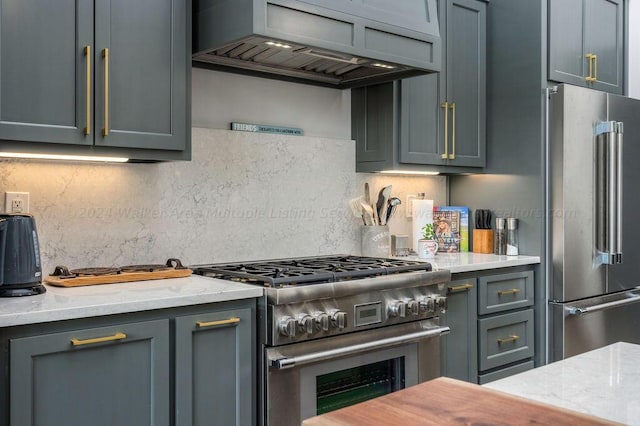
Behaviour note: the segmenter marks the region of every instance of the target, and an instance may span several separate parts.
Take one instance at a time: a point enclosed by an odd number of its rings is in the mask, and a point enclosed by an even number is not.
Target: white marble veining
[[[629,425],[640,425],[640,345],[620,342],[585,353],[484,385],[486,387],[557,406]]]
[[[15,160],[0,160],[0,191],[26,191],[31,193],[31,212],[36,219],[40,239],[43,272],[48,275],[59,263],[69,267],[116,266],[138,263],[159,263],[170,257],[178,257],[186,264],[252,260],[343,253],[360,254],[360,220],[352,216],[347,200],[361,195],[364,180],[370,180],[374,191],[384,184],[394,184],[394,194],[423,191],[438,195],[443,203],[447,181],[442,177],[379,177],[355,174],[355,145],[354,141],[313,137],[302,137],[194,128],[192,132],[193,161],[150,164],[104,164]],[[392,220],[391,228],[397,225],[400,233],[407,219],[399,215]]]
[[[537,264],[541,262],[539,256],[527,256],[523,255],[517,256],[507,256],[466,252],[464,253],[449,253],[437,254],[433,259],[421,259],[416,256],[403,257],[401,258],[427,262],[431,263],[434,270],[440,270],[444,269],[449,270],[453,273],[471,272],[485,270],[510,267]]]
[[[167,279],[66,288],[46,285],[47,292],[41,295],[0,299],[0,327],[4,327],[115,314],[148,310],[226,301],[258,297],[262,296],[262,288],[250,285],[193,275],[186,278]]]

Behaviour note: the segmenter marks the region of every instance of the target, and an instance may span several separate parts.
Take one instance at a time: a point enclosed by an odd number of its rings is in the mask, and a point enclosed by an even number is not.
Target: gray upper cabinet
[[[387,170],[456,172],[458,167],[484,167],[486,147],[485,113],[486,97],[486,2],[476,0],[439,0],[440,30],[443,48],[442,72],[409,78],[392,83],[352,90],[352,135],[357,143],[357,172],[373,172]]]
[[[623,94],[624,44],[623,31],[624,19],[623,0],[549,0],[548,27],[549,80],[582,86],[619,94]]]
[[[187,18],[187,10],[184,0],[110,0],[96,2],[96,18],[95,22],[96,46],[94,55],[96,66],[96,145],[150,149],[185,150],[187,126],[187,94],[185,88],[186,74],[185,59],[188,55],[187,44]]]
[[[50,426],[77,425],[141,425],[158,426],[170,424],[170,411],[169,320],[157,320],[143,322],[41,335],[10,340],[10,425],[15,426],[29,425]]]
[[[93,144],[92,134],[85,135],[85,127],[90,126],[93,115],[92,105],[84,100],[93,98],[93,87],[87,84],[87,67],[91,67],[91,57],[85,54],[84,47],[93,45],[93,1],[77,0],[42,1],[0,0],[0,137],[4,139],[52,143],[81,144]]]
[[[2,150],[56,154],[103,155],[126,157],[138,160],[190,159],[190,136],[191,2],[182,0],[104,0],[76,0],[44,1],[0,0],[0,139],[4,140]]]

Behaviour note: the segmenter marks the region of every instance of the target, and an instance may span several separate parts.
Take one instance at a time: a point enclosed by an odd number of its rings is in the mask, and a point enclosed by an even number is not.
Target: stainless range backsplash
[[[36,218],[40,239],[44,272],[48,275],[58,263],[71,267],[102,266],[161,262],[170,257],[179,257],[187,264],[343,253],[360,254],[360,223],[348,209],[348,200],[360,194],[364,181],[368,179],[376,192],[384,184],[392,183],[399,193],[423,191],[443,204],[447,183],[443,177],[416,178],[380,177],[355,173],[355,147],[353,141],[310,137],[285,136],[193,128],[193,161],[155,164],[93,164],[62,162],[0,161],[0,191],[27,191],[31,193],[31,212]],[[399,214],[390,224],[392,232],[406,232],[408,220]]]

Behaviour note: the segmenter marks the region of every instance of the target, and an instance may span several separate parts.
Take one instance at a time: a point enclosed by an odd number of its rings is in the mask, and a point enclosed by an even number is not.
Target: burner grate
[[[275,288],[308,285],[322,283],[353,280],[406,272],[419,271],[431,271],[433,267],[428,263],[408,260],[354,256],[328,256],[324,257],[313,257],[237,263],[204,265],[193,269],[198,274],[216,278]]]

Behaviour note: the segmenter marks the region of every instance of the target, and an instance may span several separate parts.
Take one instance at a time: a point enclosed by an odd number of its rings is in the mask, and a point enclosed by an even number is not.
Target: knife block
[[[493,254],[493,230],[489,229],[473,229],[473,253]]]

